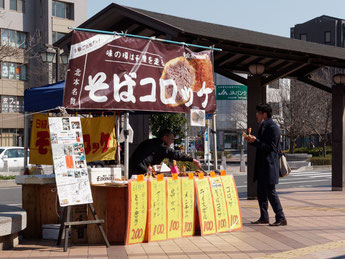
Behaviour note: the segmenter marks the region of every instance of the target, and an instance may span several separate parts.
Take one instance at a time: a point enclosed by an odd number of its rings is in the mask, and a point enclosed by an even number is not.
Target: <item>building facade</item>
[[[290,29],[290,38],[298,39],[306,41],[315,42],[315,43],[324,44],[333,46],[344,47],[344,40],[345,32],[344,28],[345,24],[345,20],[329,16],[324,15],[317,17],[305,22],[306,23],[297,24]]]
[[[46,84],[55,82],[54,73],[54,64],[43,63],[40,58],[40,53],[43,51],[47,44],[51,45],[70,31],[68,27],[76,27],[87,19],[87,0],[66,0],[62,1],[48,0],[0,0],[0,28],[1,32],[0,61],[1,65],[0,82],[0,96],[1,100],[0,119],[0,146],[23,146],[24,122],[24,90],[31,87],[41,86]]]

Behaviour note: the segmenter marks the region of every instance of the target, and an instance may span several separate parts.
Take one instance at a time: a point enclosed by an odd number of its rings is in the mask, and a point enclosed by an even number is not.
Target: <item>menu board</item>
[[[208,178],[204,178],[200,179],[195,180],[198,205],[199,218],[200,220],[201,235],[204,235],[215,234],[217,231],[215,219],[215,213],[212,195]]]
[[[48,118],[49,124],[52,153],[57,189],[60,205],[61,207],[66,206],[93,203],[87,168],[85,152],[84,151],[83,137],[80,119],[79,117],[52,117]]]
[[[195,226],[194,216],[195,202],[195,198],[194,181],[192,177],[191,179],[183,177],[181,181],[182,181],[182,236],[184,237],[191,236],[194,234]]]
[[[142,181],[130,180],[128,186],[128,194],[129,192],[128,199],[129,197],[127,228],[126,240],[126,244],[131,244],[140,243],[144,241],[146,231],[147,217],[147,181]]]
[[[149,200],[148,205],[149,203],[148,216],[148,241],[156,241],[165,240],[167,237],[167,202],[166,183],[164,179],[160,180],[154,179],[149,181]]]
[[[221,176],[221,178],[223,185],[227,207],[229,218],[229,225],[230,223],[229,229],[230,231],[241,230],[242,228],[242,220],[240,207],[237,190],[236,185],[234,179],[232,175],[224,175],[226,176]]]
[[[167,181],[167,231],[167,235],[169,239],[174,238],[178,238],[182,236],[182,212],[181,189],[181,182],[180,178],[176,177],[172,178],[168,178]]]
[[[217,232],[224,232],[228,230],[229,226],[228,214],[226,202],[223,187],[222,182],[219,176],[215,176],[217,177],[210,177],[209,180],[210,182],[213,199],[215,210],[216,218]]]

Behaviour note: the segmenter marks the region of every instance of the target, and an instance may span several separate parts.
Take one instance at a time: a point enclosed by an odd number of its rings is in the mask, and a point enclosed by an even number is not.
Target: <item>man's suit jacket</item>
[[[256,148],[255,172],[254,173],[254,181],[256,180],[270,184],[277,184],[279,180],[279,169],[280,147],[280,130],[276,123],[270,118],[261,123],[256,140],[252,143]]]

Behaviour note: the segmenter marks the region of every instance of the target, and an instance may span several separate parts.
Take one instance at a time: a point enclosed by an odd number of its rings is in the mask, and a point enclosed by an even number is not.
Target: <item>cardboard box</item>
[[[122,173],[121,168],[117,168],[113,167],[111,168],[90,168],[89,174],[90,180],[90,182],[92,185],[96,185],[108,183],[115,183],[115,179],[120,179],[121,181]]]

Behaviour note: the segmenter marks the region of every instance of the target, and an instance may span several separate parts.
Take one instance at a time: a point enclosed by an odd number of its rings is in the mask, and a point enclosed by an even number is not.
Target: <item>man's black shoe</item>
[[[269,221],[267,220],[260,220],[260,219],[256,221],[252,221],[251,224],[269,224]]]
[[[282,219],[284,220],[277,221],[271,224],[268,225],[270,226],[286,226],[287,224],[287,220],[286,219]]]

